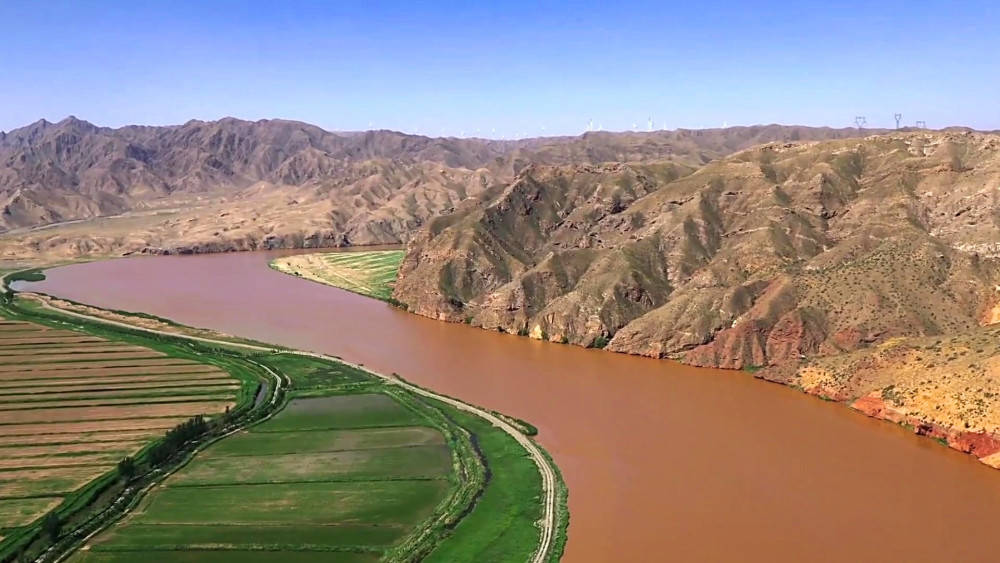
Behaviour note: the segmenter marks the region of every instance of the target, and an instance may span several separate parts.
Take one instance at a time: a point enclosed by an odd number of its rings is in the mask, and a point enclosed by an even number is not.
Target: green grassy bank
[[[70,549],[75,540],[89,531],[103,526],[112,515],[108,510],[115,503],[127,504],[147,483],[180,462],[201,442],[222,434],[226,429],[266,415],[266,404],[258,404],[253,400],[263,386],[270,385],[270,392],[274,391],[269,374],[248,356],[236,354],[194,342],[138,332],[70,318],[41,309],[33,302],[6,296],[0,304],[0,318],[28,322],[63,332],[68,331],[105,338],[109,341],[132,344],[162,353],[167,358],[183,359],[218,367],[240,382],[235,398],[235,407],[225,414],[207,420],[198,435],[166,447],[164,437],[150,441],[131,457],[134,467],[127,478],[116,468],[119,458],[108,462],[111,466],[107,472],[73,490],[64,490],[60,479],[38,481],[38,486],[44,488],[48,482],[53,491],[39,489],[34,493],[40,498],[49,497],[56,492],[63,499],[47,513],[49,518],[59,522],[57,533],[43,531],[44,517],[18,527],[0,529],[0,561],[34,560],[46,553],[54,556],[64,549]],[[57,434],[36,436],[34,440],[73,446],[77,438],[71,435],[60,440],[73,440],[68,444],[60,441]],[[150,402],[164,399],[153,390],[131,390],[129,401],[143,401],[133,395],[147,395]],[[71,464],[73,454],[66,454],[66,462]],[[156,449],[158,457],[152,460],[151,455]],[[164,428],[160,433],[162,437],[170,428]]]
[[[307,254],[284,257],[273,260],[269,265],[275,270],[346,290],[365,296],[392,302],[392,294],[399,267],[405,254],[403,250],[378,250]]]
[[[248,383],[227,429],[237,423],[244,429],[218,440],[218,434],[207,434],[190,443],[190,454],[181,453],[164,472],[171,474],[147,494],[133,496],[124,519],[112,511],[100,521],[90,521],[121,495],[125,484],[111,484],[100,491],[100,499],[80,493],[75,511],[65,511],[62,542],[70,546],[68,531],[89,523],[88,531],[113,523],[73,555],[73,561],[132,561],[145,558],[161,561],[265,561],[290,560],[387,561],[522,561],[530,559],[538,544],[542,502],[539,471],[525,450],[509,435],[480,418],[439,401],[418,396],[355,367],[338,362],[277,351],[256,352],[147,333],[66,316],[39,307],[36,303],[7,296],[2,314],[148,347],[219,366]],[[9,552],[14,558],[24,552],[33,558],[50,544],[40,535],[40,521],[30,528],[37,538]],[[560,481],[560,519],[551,560],[558,560],[566,530],[565,490]],[[273,384],[267,385],[271,371],[289,380],[271,409],[258,392],[274,393]],[[151,468],[146,457],[139,458],[142,470]],[[106,480],[120,483],[114,473]]]

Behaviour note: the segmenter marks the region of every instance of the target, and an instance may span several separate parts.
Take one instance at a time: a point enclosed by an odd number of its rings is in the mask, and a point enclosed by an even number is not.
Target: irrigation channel
[[[818,560],[995,561],[1000,550],[1000,474],[976,460],[895,426],[787,388],[756,380],[748,373],[688,367],[670,362],[549,343],[418,317],[377,301],[277,272],[267,265],[278,253],[234,253],[212,255],[127,258],[48,269],[47,280],[22,287],[101,307],[157,315],[186,325],[347,359],[379,373],[397,373],[416,385],[533,423],[539,431],[535,440],[553,457],[569,488],[570,523],[564,561],[814,561]]]
[[[350,366],[390,385],[398,386],[408,392],[441,402],[480,418],[512,437],[527,453],[536,466],[541,477],[542,517],[537,523],[539,530],[539,540],[530,561],[534,563],[542,563],[551,560],[555,535],[559,528],[557,505],[559,491],[557,473],[551,461],[523,430],[493,412],[410,383],[397,376],[390,376],[340,358],[320,353],[289,349],[282,349],[282,354],[318,359]],[[143,333],[256,352],[271,353],[275,351],[275,346],[264,346],[240,341],[197,336],[149,328],[126,322],[113,320],[56,307],[43,300],[39,300],[40,307],[60,315]],[[138,499],[169,476],[171,472],[158,472],[155,478],[140,491],[126,489],[104,512],[118,511],[118,515],[109,522],[117,521],[125,513],[137,505]],[[274,406],[282,390],[287,388],[289,382],[286,377],[261,364],[256,364],[272,376],[274,392],[268,394],[269,384],[264,381],[252,401],[255,407],[270,396],[270,406]],[[190,454],[190,458],[209,445],[244,429],[241,424],[206,443],[200,444]],[[82,545],[107,528],[103,526],[78,536],[72,539],[75,546]],[[0,277],[0,294],[9,291],[5,275]],[[57,543],[38,559],[49,560],[48,556],[58,547]],[[55,561],[61,561],[73,551],[69,550],[59,554]],[[273,416],[276,412],[273,408],[264,419],[253,421],[257,423]]]

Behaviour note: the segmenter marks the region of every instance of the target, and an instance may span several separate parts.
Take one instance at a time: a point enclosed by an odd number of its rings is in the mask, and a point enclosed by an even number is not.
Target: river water
[[[686,367],[679,364],[541,342],[418,317],[365,298],[272,271],[266,265],[275,252],[178,257],[134,258],[67,266],[48,271],[48,280],[27,287],[102,307],[150,313],[192,325],[298,348],[333,354],[387,373],[395,372],[423,386],[530,421],[540,429],[539,442],[553,455],[569,486],[571,521],[565,561],[1000,561],[1000,472],[900,428],[780,386],[758,381],[744,373]]]

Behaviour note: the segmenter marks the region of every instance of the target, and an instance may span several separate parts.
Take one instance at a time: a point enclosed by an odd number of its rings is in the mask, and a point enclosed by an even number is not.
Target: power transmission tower
[[[916,127],[919,129],[926,129],[926,121],[925,121],[920,120],[916,121]]]
[[[854,120],[858,128],[859,132],[863,129],[867,122],[866,121],[866,117],[864,116],[856,116]]]
[[[900,127],[900,124],[902,116],[902,114],[900,113],[894,113],[894,118],[896,123],[896,127],[897,131]]]

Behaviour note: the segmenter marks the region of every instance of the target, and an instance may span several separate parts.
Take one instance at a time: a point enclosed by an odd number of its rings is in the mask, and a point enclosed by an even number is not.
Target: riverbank
[[[39,362],[21,364],[15,371],[2,373],[5,383],[21,375],[31,375],[35,384],[47,384],[44,395],[33,394],[34,406],[43,398],[63,398],[55,421],[39,426],[41,434],[30,436],[35,444],[52,443],[66,469],[51,465],[33,481],[26,473],[17,488],[28,498],[50,498],[64,487],[70,487],[60,502],[16,528],[6,528],[0,546],[0,561],[24,560],[57,561],[85,538],[107,525],[205,445],[266,416],[277,407],[284,388],[281,378],[247,358],[194,343],[117,327],[110,327],[54,314],[7,291],[4,284],[0,316],[22,326],[46,327],[35,332],[48,340],[73,341],[77,352],[60,356],[73,360],[73,370],[54,370]],[[192,409],[177,410],[177,400],[197,400],[227,392],[226,380],[215,376],[222,372],[242,383],[231,408],[212,410],[207,403],[191,402]],[[69,470],[77,472],[74,459],[90,463],[87,450],[119,451],[121,457],[107,458],[104,465],[95,465],[72,484],[56,473]],[[95,341],[126,344],[129,349],[146,349],[157,352],[148,361],[129,351],[127,359],[112,360],[123,352],[103,353],[81,345]],[[266,381],[270,401],[253,400]],[[29,411],[33,419],[44,420],[47,411],[36,406]],[[66,408],[66,402],[85,403],[83,410]],[[157,404],[183,417],[161,418],[167,412]],[[30,453],[7,438],[19,454]],[[122,439],[127,449],[110,447]],[[85,377],[87,385],[70,386]],[[34,347],[39,347],[40,337],[33,337]],[[38,463],[45,458],[21,458]],[[14,432],[23,439],[26,429]],[[70,417],[79,410],[83,419]],[[127,473],[121,467],[129,459]],[[47,521],[59,522],[55,529]],[[210,372],[198,366],[214,367]],[[186,420],[188,414],[199,413]]]
[[[382,250],[370,251],[361,250],[348,252],[305,254],[279,258],[270,262],[270,266],[280,272],[323,284],[330,285],[365,296],[391,302],[393,289],[399,267],[404,255],[404,250]]]
[[[441,404],[433,408],[446,412],[452,410],[451,418],[472,416],[490,423],[485,427],[480,426],[473,436],[480,435],[480,444],[500,444],[490,435],[501,434],[509,437],[512,446],[502,446],[505,453],[487,451],[482,459],[487,464],[484,475],[528,475],[534,473],[541,477],[542,495],[534,500],[520,496],[509,497],[515,504],[508,504],[506,510],[529,503],[538,502],[538,516],[532,516],[532,509],[523,510],[518,518],[499,518],[505,528],[490,530],[491,518],[478,509],[478,499],[491,499],[511,484],[498,479],[480,478],[481,486],[478,493],[455,493],[450,498],[464,498],[470,502],[454,504],[434,520],[442,531],[420,534],[423,543],[412,544],[407,540],[407,548],[427,550],[418,545],[448,545],[450,559],[477,560],[481,550],[487,547],[513,553],[528,548],[525,558],[535,561],[557,560],[564,544],[566,527],[565,488],[550,461],[521,431],[493,414],[361,367],[340,362],[334,358],[312,353],[286,351],[278,354],[299,358],[303,361],[324,362],[343,366],[382,383],[385,392],[423,398]],[[258,362],[268,363],[276,351],[271,347],[188,334],[176,334],[169,331],[184,328],[172,323],[160,328],[137,327],[128,323],[121,312],[110,313],[111,318],[100,318],[75,310],[60,310],[59,314],[75,319],[156,335],[177,337],[185,340],[252,352]],[[525,542],[525,532],[513,533],[510,526],[532,531],[528,535],[541,534],[536,542]],[[313,387],[292,392],[292,396],[312,396],[324,390]],[[55,312],[54,300],[39,298],[39,306]],[[470,525],[464,522],[464,517],[477,517],[480,524]],[[522,463],[537,467],[535,471],[513,468]],[[511,448],[527,452],[526,456],[510,456]],[[448,542],[427,543],[428,539],[448,537]],[[488,545],[481,545],[483,537],[495,537]],[[293,378],[293,386],[304,382]],[[297,368],[292,373],[302,373]]]
[[[757,378],[787,385],[823,399],[835,401],[873,418],[898,424],[920,436],[927,436],[955,450],[972,455],[983,463],[995,468],[1000,467],[1000,388],[976,391],[974,385],[1000,380],[1000,330],[984,327],[978,331],[948,337],[896,339],[858,352],[747,369]],[[279,258],[271,262],[271,267],[284,273],[369,296],[390,295],[396,276],[387,274],[385,265],[377,254],[362,251],[347,253],[318,253]],[[517,335],[563,344],[567,342],[538,329]],[[358,290],[358,280],[392,280],[380,284],[370,283],[367,290]],[[932,394],[927,391],[930,381],[934,382]],[[456,319],[432,317],[450,322]],[[883,382],[892,379],[891,387]],[[674,358],[683,362],[685,357]]]
[[[832,557],[851,558],[857,554],[917,561],[947,560],[960,553],[965,561],[989,561],[1000,547],[988,528],[1000,515],[1000,485],[993,470],[896,426],[871,420],[834,403],[816,400],[785,386],[763,385],[746,373],[690,367],[671,362],[539,342],[422,318],[348,292],[337,291],[271,270],[267,262],[285,253],[238,253],[181,257],[136,258],[69,266],[47,271],[48,279],[31,287],[64,298],[112,309],[139,311],[256,340],[343,357],[385,374],[397,372],[413,383],[532,422],[539,430],[537,440],[553,455],[573,492],[566,561],[640,560],[652,553],[669,552],[681,560],[809,560],[822,544]],[[878,499],[878,510],[858,510],[861,499]]]

